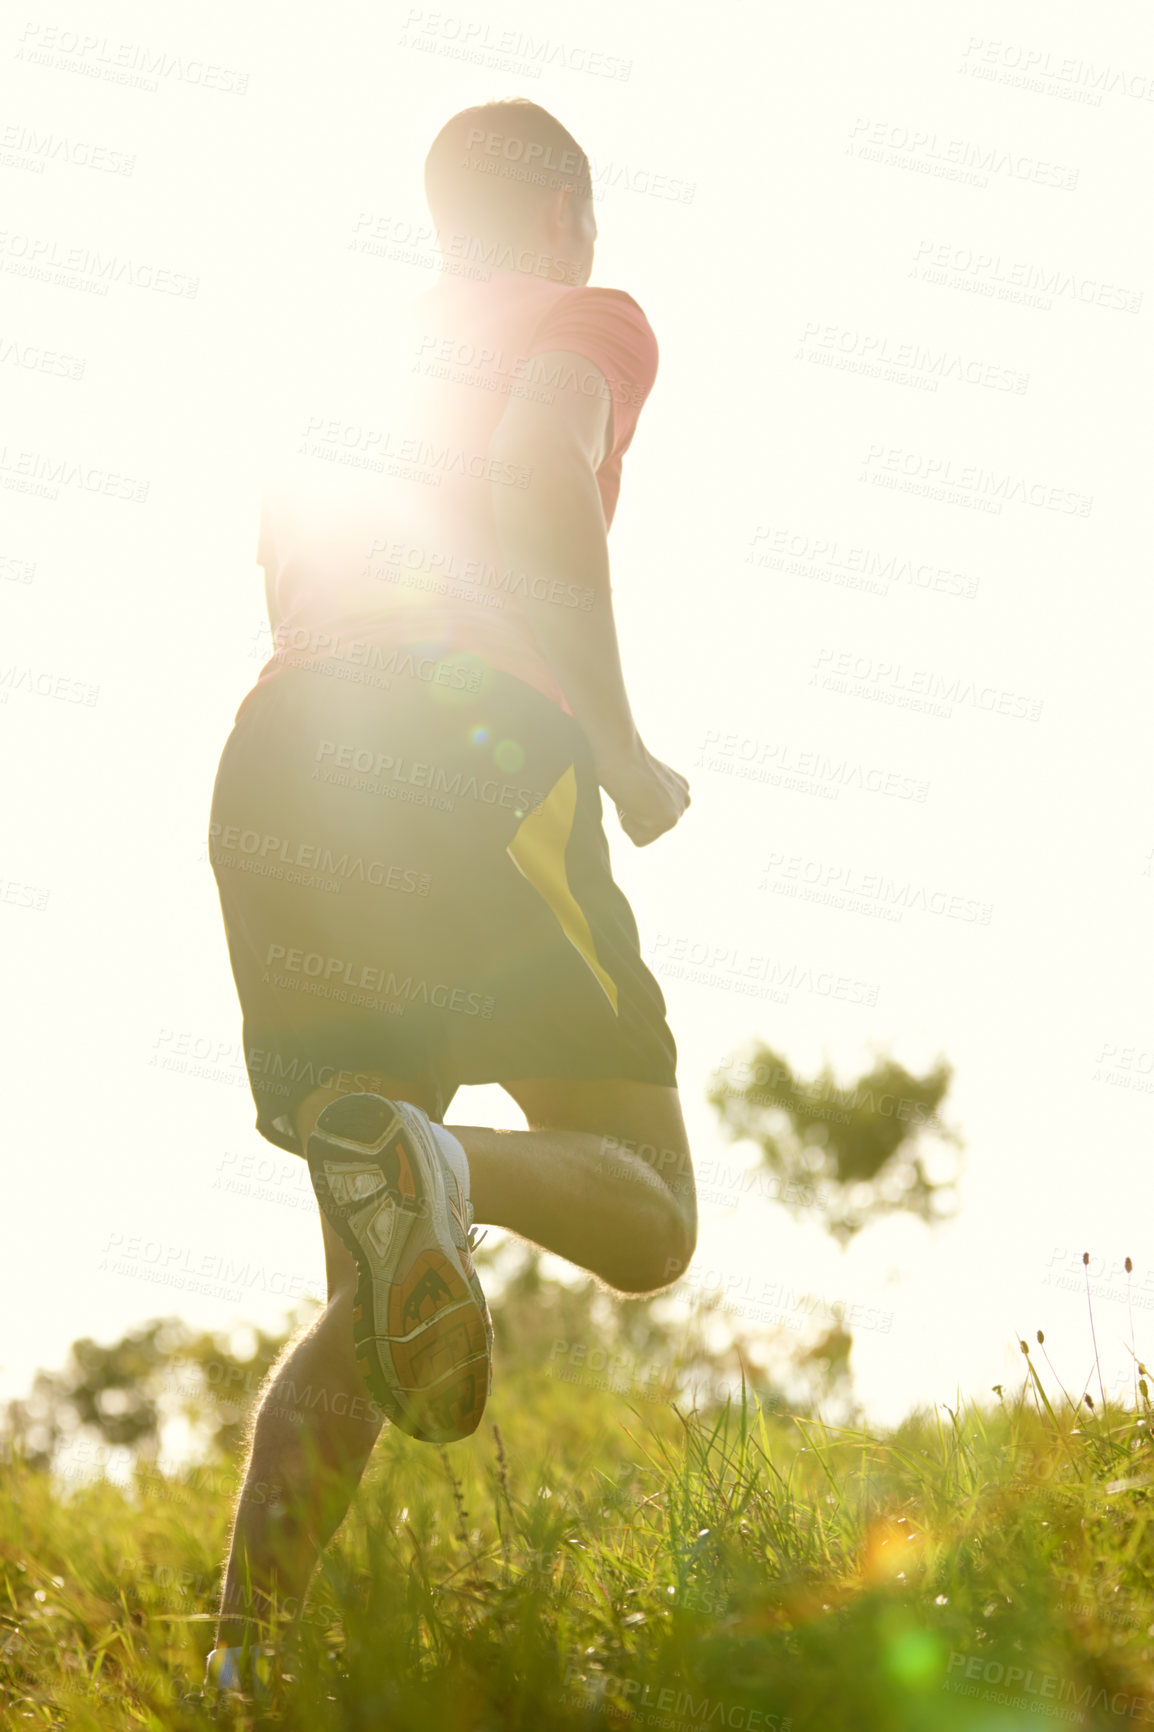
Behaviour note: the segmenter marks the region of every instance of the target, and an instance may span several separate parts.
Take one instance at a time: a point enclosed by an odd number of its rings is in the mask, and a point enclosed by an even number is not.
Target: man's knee
[[[696,1190],[690,1153],[684,1138],[668,1136],[654,1141],[610,1137],[605,1140],[606,1168],[621,1183],[636,1186],[643,1177],[649,1201],[660,1198],[662,1206],[657,1220],[650,1222],[642,1240],[633,1248],[627,1280],[614,1283],[620,1291],[634,1293],[655,1292],[671,1285],[681,1277],[693,1257],[697,1238]],[[651,1175],[660,1180],[660,1187],[654,1186]],[[638,1163],[648,1170],[643,1176]]]
[[[662,1286],[668,1286],[677,1281],[687,1270],[695,1253],[697,1241],[697,1218],[695,1207],[691,1213],[679,1211],[677,1228],[672,1237],[672,1243],[668,1246],[663,1271]]]
[[[623,1279],[613,1283],[622,1292],[636,1294],[657,1292],[676,1283],[688,1268],[694,1254],[697,1238],[696,1213],[687,1211],[672,1200],[660,1224],[653,1225],[642,1243],[635,1248]]]

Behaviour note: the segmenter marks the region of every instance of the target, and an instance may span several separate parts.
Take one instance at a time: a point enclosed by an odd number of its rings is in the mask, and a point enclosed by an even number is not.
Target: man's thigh
[[[559,1079],[524,1079],[500,1084],[524,1113],[530,1130],[567,1130],[588,1132],[623,1145],[653,1167],[671,1191],[688,1226],[696,1228],[696,1194],[691,1155],[677,1088],[626,1080],[574,1081]]]

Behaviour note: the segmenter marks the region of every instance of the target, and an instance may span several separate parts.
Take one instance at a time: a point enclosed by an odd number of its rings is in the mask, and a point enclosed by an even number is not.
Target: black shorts
[[[660,988],[642,959],[632,908],[613,879],[591,749],[576,720],[523,681],[480,664],[479,689],[471,692],[413,675],[398,677],[389,689],[329,678],[305,667],[284,670],[249,697],[224,747],[213,794],[209,847],[243,1019],[244,1052],[262,1137],[300,1155],[292,1115],[317,1085],[375,1070],[421,1084],[432,1094],[440,1121],[459,1085],[546,1078],[676,1084],[676,1053]]]

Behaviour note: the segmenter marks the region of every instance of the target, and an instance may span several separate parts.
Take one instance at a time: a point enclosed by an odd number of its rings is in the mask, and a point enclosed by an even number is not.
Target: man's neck
[[[537,235],[503,236],[483,236],[454,232],[440,248],[446,274],[456,274],[456,268],[463,262],[484,268],[490,276],[508,279],[529,278],[563,284],[568,287],[582,287],[587,280],[575,262],[552,250],[547,242]]]

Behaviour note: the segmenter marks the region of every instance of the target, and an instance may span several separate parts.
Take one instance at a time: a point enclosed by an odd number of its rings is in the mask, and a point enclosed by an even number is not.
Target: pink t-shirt
[[[279,627],[274,655],[261,671],[254,692],[287,667],[313,666],[343,678],[387,684],[396,667],[448,684],[446,662],[472,655],[525,681],[568,711],[568,705],[517,598],[532,582],[560,606],[589,606],[587,592],[510,569],[496,538],[491,489],[529,485],[533,474],[489,457],[490,441],[512,394],[550,401],[566,383],[544,366],[521,378],[526,360],[551,351],[575,351],[599,369],[609,389],[612,423],[610,448],[596,475],[607,529],[615,515],[624,457],[657,372],[657,341],[640,306],[624,291],[566,285],[519,273],[494,272],[486,281],[446,275],[411,304],[406,325],[393,333],[392,374],[364,365],[355,412],[338,392],[293,426],[294,450],[264,491],[257,558],[274,582]],[[420,657],[397,655],[400,646],[420,646]]]

